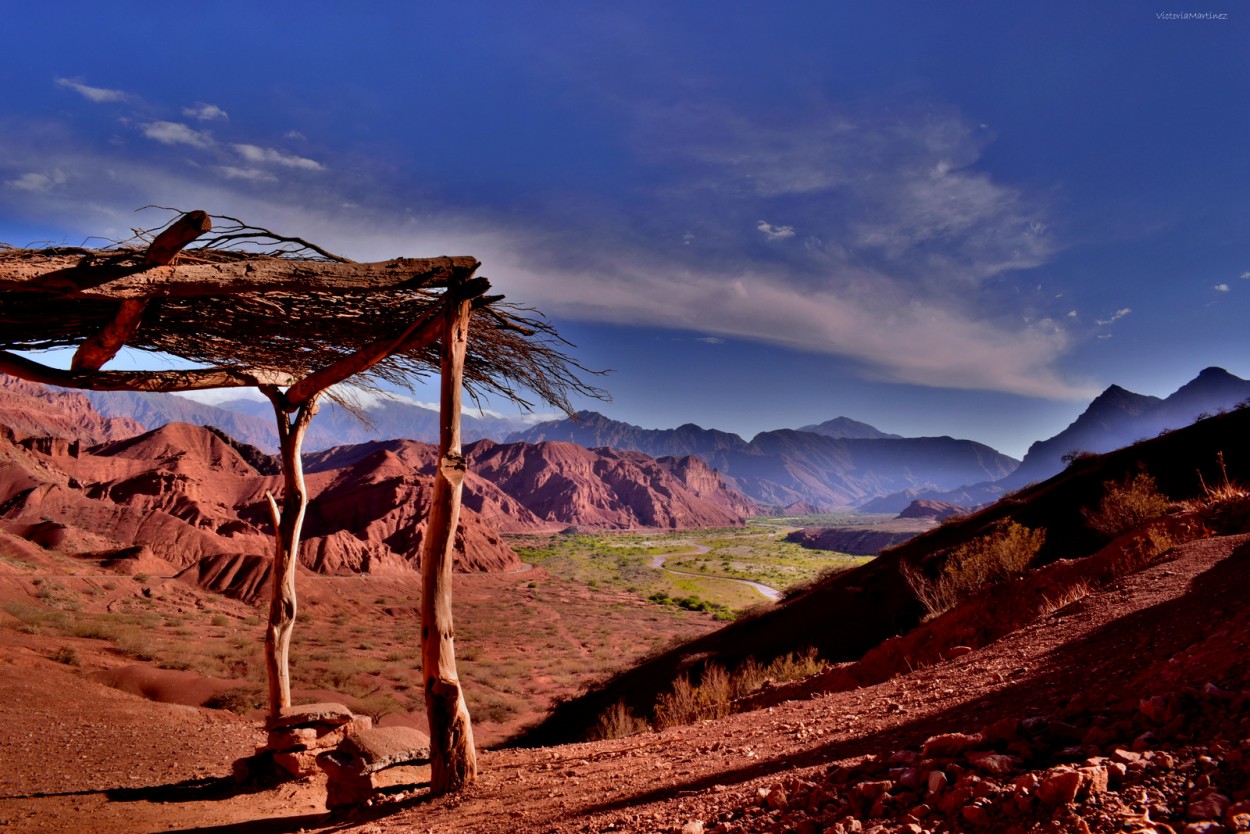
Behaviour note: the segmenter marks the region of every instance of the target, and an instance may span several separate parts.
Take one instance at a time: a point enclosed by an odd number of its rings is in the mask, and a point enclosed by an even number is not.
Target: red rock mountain
[[[100,417],[83,396],[4,378],[0,396],[0,533],[68,553],[97,554],[142,546],[189,581],[248,600],[264,594],[273,544],[266,493],[282,490],[272,458],[213,429],[174,422],[143,434],[132,420]],[[620,529],[638,527],[679,528],[740,525],[753,506],[696,457],[653,459],[640,453],[585,449],[566,443],[500,445],[482,440],[465,450],[470,460],[455,567],[463,571],[503,571],[520,567],[516,556],[500,533],[554,531],[570,525]],[[321,573],[400,572],[417,569],[436,462],[435,447],[411,440],[391,440],[335,448],[305,456],[310,502],[303,531],[302,566]]]
[[[465,448],[470,469],[516,498],[538,518],[546,521],[618,529],[648,527],[673,529],[740,525],[753,508],[749,499],[726,487],[718,474],[694,457],[655,459],[638,452],[624,452],[607,448],[589,449],[567,442],[498,444],[484,439]]]
[[[143,427],[133,419],[120,417],[103,417],[93,408],[86,395],[52,388],[6,375],[0,373],[0,425],[9,427],[17,437],[50,436],[80,441],[89,445],[133,436],[144,432]]]

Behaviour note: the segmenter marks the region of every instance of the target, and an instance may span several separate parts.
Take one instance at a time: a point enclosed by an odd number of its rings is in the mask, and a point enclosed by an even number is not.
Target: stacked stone
[[[313,775],[319,772],[317,756],[344,743],[351,735],[372,729],[372,718],[354,715],[345,705],[334,703],[318,703],[283,708],[278,716],[267,721],[268,741],[258,752],[257,756],[271,759],[276,769],[297,778]]]
[[[399,726],[354,730],[335,750],[323,751],[316,762],[328,774],[327,807],[331,809],[362,804],[373,798],[383,789],[428,781],[429,740],[426,735],[410,727]]]

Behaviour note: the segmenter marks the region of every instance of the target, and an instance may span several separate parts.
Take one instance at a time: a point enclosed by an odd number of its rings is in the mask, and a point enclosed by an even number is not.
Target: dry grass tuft
[[[1091,528],[1111,538],[1140,527],[1152,520],[1160,517],[1173,508],[1172,502],[1159,492],[1154,477],[1143,471],[1122,485],[1111,481],[1103,483],[1106,493],[1097,510],[1083,510],[1083,514]]]
[[[950,550],[938,576],[929,579],[920,568],[904,563],[900,563],[900,571],[931,618],[952,608],[987,584],[997,582],[1024,571],[1036,556],[1045,542],[1045,530],[1028,528],[1007,519],[997,523],[989,533]]]

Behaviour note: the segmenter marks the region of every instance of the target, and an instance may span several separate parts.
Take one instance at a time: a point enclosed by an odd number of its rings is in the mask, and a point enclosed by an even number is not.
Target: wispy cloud
[[[1226,293],[1230,291],[1230,285],[1227,283],[1218,283],[1212,286],[1214,291],[1222,293]]]
[[[1118,309],[1108,317],[1096,319],[1095,323],[1099,326],[1104,326],[1112,324],[1124,318],[1132,313],[1132,309],[1128,307],[1124,307]]]
[[[272,164],[295,169],[315,171],[323,171],[325,167],[321,162],[291,154],[287,154],[271,148],[266,148],[251,144],[234,144],[234,148],[237,153],[249,162],[261,164]]]
[[[146,137],[167,145],[185,145],[205,150],[213,148],[216,144],[211,135],[205,132],[197,131],[187,125],[177,122],[157,121],[142,125],[141,130]]]
[[[272,182],[278,180],[275,175],[265,170],[254,168],[246,168],[235,166],[223,165],[218,168],[228,179],[243,180],[255,182]]]
[[[54,80],[58,86],[73,90],[88,100],[97,103],[120,102],[131,100],[133,96],[123,91],[89,86],[76,79],[58,78]]]
[[[768,241],[782,240],[794,237],[795,231],[793,227],[788,225],[778,226],[774,226],[763,220],[757,222],[757,228],[765,237]]]
[[[710,336],[697,338],[696,340],[700,342],[712,345],[724,344],[725,339],[718,337]]]
[[[228,120],[228,114],[221,108],[213,104],[201,102],[197,102],[194,106],[182,108],[182,114],[190,118],[194,118],[201,121],[222,120]]]
[[[35,192],[44,192],[65,184],[67,180],[66,174],[59,170],[55,170],[48,174],[33,172],[27,173],[6,182],[9,187],[22,191]]]

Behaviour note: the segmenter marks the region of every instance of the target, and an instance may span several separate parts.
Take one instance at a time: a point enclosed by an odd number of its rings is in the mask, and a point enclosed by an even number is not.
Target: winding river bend
[[[781,591],[758,582],[672,569],[665,566],[665,562],[671,558],[702,555],[710,551],[710,547],[692,544],[691,548],[677,552],[652,556],[649,562],[649,567],[661,569],[673,574],[707,579],[714,578],[750,586],[767,599],[775,601],[782,597]]]

